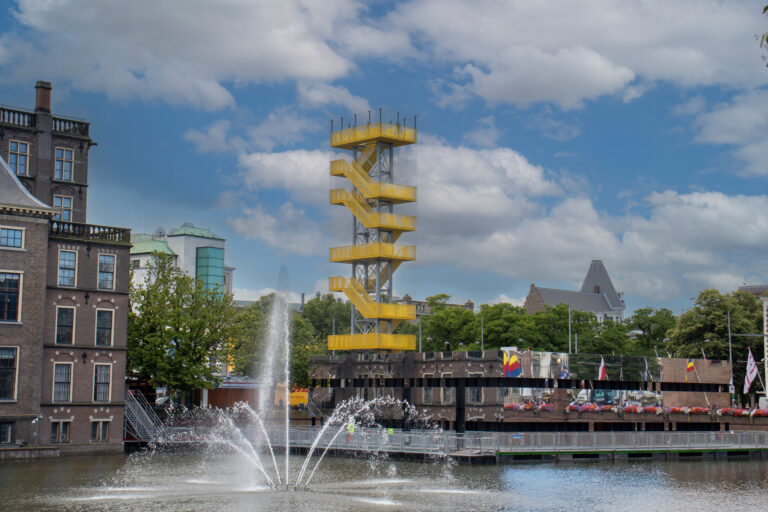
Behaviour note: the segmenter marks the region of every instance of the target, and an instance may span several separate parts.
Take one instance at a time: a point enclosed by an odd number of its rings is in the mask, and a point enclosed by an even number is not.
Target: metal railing
[[[153,442],[157,440],[162,432],[163,428],[162,422],[140,391],[127,389],[126,392],[125,402],[126,434],[127,434],[142,442]]]
[[[351,433],[345,430],[331,444],[333,449],[453,455],[485,455],[503,453],[605,452],[622,451],[676,451],[757,450],[768,449],[768,432],[753,431],[737,432],[552,432],[514,433],[470,432],[459,434],[454,432],[429,430],[405,431],[397,429],[367,429],[358,427]],[[298,428],[291,429],[291,446],[309,448],[320,433],[320,427]],[[323,449],[330,444],[338,429],[328,428],[317,445]],[[284,437],[276,432],[270,437],[280,443]]]

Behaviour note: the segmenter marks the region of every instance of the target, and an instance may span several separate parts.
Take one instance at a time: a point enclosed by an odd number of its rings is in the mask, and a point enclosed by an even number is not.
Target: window
[[[24,230],[22,229],[1,227],[0,230],[0,247],[23,248],[24,244]]]
[[[131,259],[130,261],[129,268],[132,269],[136,269],[140,268],[140,260],[138,259]]]
[[[204,287],[208,290],[217,290],[222,291],[224,282],[224,249],[213,247],[198,247],[196,250],[196,278],[202,281]]]
[[[74,331],[75,307],[57,306],[57,307],[55,343],[58,345],[72,345],[74,342]]]
[[[55,148],[55,171],[54,178],[58,180],[73,181],[73,150],[64,148]]]
[[[0,423],[0,444],[11,444],[13,439],[13,423],[7,422],[3,422],[5,423]]]
[[[433,389],[430,387],[423,387],[423,404],[431,404],[433,401]],[[424,374],[425,379],[433,378],[433,374]]]
[[[107,364],[96,364],[94,367],[94,387],[93,398],[94,402],[108,402],[110,399],[110,383],[111,365]]]
[[[0,400],[16,400],[17,369],[17,347],[0,347]]]
[[[91,421],[91,441],[105,442],[108,441],[108,433],[109,421]]]
[[[21,273],[0,272],[0,321],[19,322],[21,309]]]
[[[97,309],[96,314],[96,346],[111,346],[113,342],[112,334],[113,332],[113,311],[105,309]]]
[[[110,290],[114,289],[115,255],[99,254],[98,267],[98,289],[103,289]]]
[[[24,176],[28,175],[29,144],[25,142],[14,140],[10,140],[9,151],[9,161],[8,159],[9,166],[17,175]]]
[[[62,443],[69,442],[70,421],[53,421],[51,424],[51,431],[50,442],[55,443]]]
[[[54,378],[53,401],[56,402],[67,402],[71,401],[72,366],[72,363],[54,363]]]
[[[442,403],[448,405],[453,402],[453,388],[449,387],[441,387]],[[452,373],[442,373],[440,377],[444,379],[452,377]]]
[[[71,221],[72,205],[72,197],[68,196],[54,195],[54,208],[60,211],[54,215],[54,220],[60,220],[68,222]]]
[[[76,282],[77,253],[74,251],[66,251],[63,250],[59,252],[58,286],[74,287]]]
[[[468,387],[468,402],[472,404],[478,404],[482,403],[482,387]],[[470,378],[474,378],[483,377],[483,373],[469,373],[468,376]]]

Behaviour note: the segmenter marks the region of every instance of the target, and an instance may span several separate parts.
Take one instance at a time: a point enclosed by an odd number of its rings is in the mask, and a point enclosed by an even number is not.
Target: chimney
[[[37,81],[35,86],[36,92],[36,99],[35,112],[51,113],[50,107],[51,91],[52,87],[50,82],[42,81]]]

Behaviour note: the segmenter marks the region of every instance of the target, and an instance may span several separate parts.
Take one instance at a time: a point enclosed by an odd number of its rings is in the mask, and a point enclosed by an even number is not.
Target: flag
[[[694,364],[692,359],[688,358],[686,366],[686,377],[685,381],[688,382],[688,374],[693,371],[695,370]]]
[[[510,353],[509,355],[505,350],[504,355],[504,377],[520,377],[522,374],[522,367],[516,355]]]
[[[601,363],[599,369],[598,376],[598,380],[603,381],[601,380],[606,380],[607,376],[606,366],[605,365],[604,359],[601,355]]]
[[[567,367],[563,364],[561,367],[560,372],[560,379],[567,379],[569,375],[569,371]]]
[[[758,369],[754,358],[751,352],[751,349],[749,349],[746,372],[745,377],[744,390],[744,394],[748,393],[752,383],[758,374]]]
[[[649,377],[649,368],[647,360],[647,358],[644,358],[645,368],[643,378],[644,381],[648,381]]]

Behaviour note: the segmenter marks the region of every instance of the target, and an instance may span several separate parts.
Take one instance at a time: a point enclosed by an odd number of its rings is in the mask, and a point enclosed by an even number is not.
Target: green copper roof
[[[130,254],[149,254],[157,252],[171,255],[175,255],[168,245],[166,241],[152,240],[135,242],[132,238],[133,245],[130,251]]]
[[[136,243],[140,242],[151,241],[152,239],[152,235],[148,234],[140,233],[132,233],[131,236],[131,242],[135,244]]]
[[[224,238],[218,236],[209,229],[205,228],[199,228],[186,223],[177,230],[169,234],[168,236],[193,236],[203,238],[213,239],[220,240],[224,240]]]

